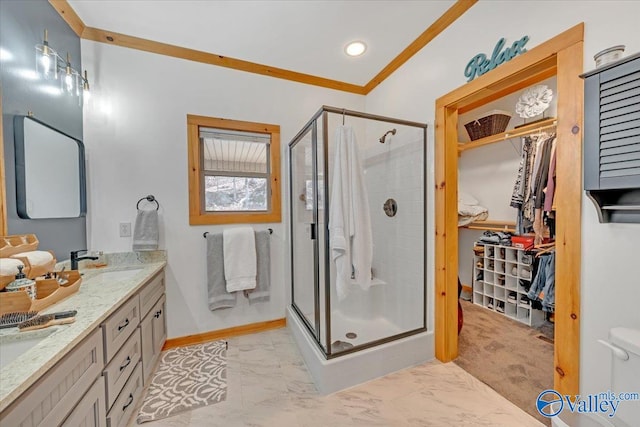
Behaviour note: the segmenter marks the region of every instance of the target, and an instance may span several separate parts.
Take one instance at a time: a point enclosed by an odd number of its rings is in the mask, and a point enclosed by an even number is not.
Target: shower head
[[[393,129],[388,131],[379,139],[380,143],[385,143],[385,138],[386,140],[387,135],[391,134],[394,135],[396,134],[396,130],[395,128]]]

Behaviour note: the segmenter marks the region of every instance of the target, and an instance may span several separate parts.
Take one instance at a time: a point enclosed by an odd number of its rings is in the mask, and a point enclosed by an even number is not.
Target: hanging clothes
[[[555,134],[550,135],[544,132],[540,132],[523,138],[523,149],[518,174],[511,197],[510,206],[518,209],[516,223],[516,234],[524,234],[533,231],[537,233],[536,241],[541,242],[545,232],[543,211],[552,155],[555,151]]]
[[[553,313],[555,304],[555,253],[552,252],[539,257],[540,259],[537,271],[527,295],[528,298],[533,301],[542,301],[542,310]]]
[[[544,211],[547,212],[551,212],[553,207],[553,203],[555,195],[555,186],[556,182],[555,178],[556,166],[556,146],[557,138],[553,145],[550,164],[549,169],[545,194]]]
[[[522,140],[522,154],[517,177],[513,192],[512,194],[510,206],[519,209],[523,206],[525,197],[525,190],[527,181],[529,164],[529,160],[532,154],[533,140],[529,137],[524,137]]]
[[[544,191],[547,184],[552,150],[555,144],[555,135],[553,135],[549,138],[544,140],[541,147],[539,168],[535,177],[535,182],[533,187],[534,209],[542,209],[544,206]]]
[[[543,141],[540,152],[540,161],[532,191],[533,200],[535,212],[534,217],[533,230],[535,234],[535,245],[542,243],[544,237],[547,233],[545,226],[543,215],[543,211],[545,198],[545,190],[547,185],[551,156],[556,139],[554,134],[551,137]]]
[[[526,233],[531,230],[534,220],[535,212],[534,203],[532,195],[532,191],[535,180],[536,173],[539,166],[539,160],[540,156],[538,154],[540,150],[542,141],[542,135],[529,136],[532,140],[532,148],[531,155],[528,160],[527,177],[526,175],[524,201],[521,209],[523,221],[522,226]]]
[[[371,224],[368,197],[364,181],[363,170],[360,160],[354,130],[349,126],[342,125],[337,128],[335,134],[335,152],[331,187],[329,217],[329,242],[332,260],[336,267],[336,289],[339,300],[344,299],[348,294],[350,285],[357,285],[366,290],[371,286],[371,268],[373,252]]]

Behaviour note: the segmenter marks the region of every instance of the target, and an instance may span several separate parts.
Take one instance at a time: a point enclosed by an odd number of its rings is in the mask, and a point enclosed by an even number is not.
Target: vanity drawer
[[[0,426],[38,426],[47,427],[60,425],[92,385],[100,374],[104,366],[102,337],[99,330],[96,330],[66,355],[39,380],[24,393],[8,408],[0,413]]]
[[[99,377],[93,385],[87,392],[64,422],[61,427],[106,427],[106,421],[105,398],[104,377]]]
[[[120,395],[116,400],[113,406],[107,415],[107,427],[122,427],[126,426],[133,413],[137,406],[138,401],[142,397],[143,385],[141,364],[138,363],[133,373],[125,385]]]
[[[141,344],[140,335],[136,330],[118,352],[104,370],[104,375],[106,383],[107,409],[111,407],[121,391],[130,375],[132,373],[141,357]]]
[[[164,272],[160,272],[145,285],[139,293],[141,318],[145,317],[147,313],[151,310],[160,297],[165,291]]]
[[[105,363],[108,363],[118,351],[136,328],[140,320],[139,301],[137,297],[133,297],[108,318],[102,325],[104,337],[104,341]]]

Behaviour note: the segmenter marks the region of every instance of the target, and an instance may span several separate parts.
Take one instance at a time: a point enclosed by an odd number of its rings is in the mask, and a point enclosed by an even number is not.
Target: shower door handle
[[[311,223],[310,226],[310,236],[311,240],[316,240],[317,236],[316,225],[315,223]]]

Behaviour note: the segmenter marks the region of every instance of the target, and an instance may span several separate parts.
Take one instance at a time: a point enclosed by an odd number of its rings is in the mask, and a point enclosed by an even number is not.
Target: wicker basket
[[[505,131],[512,115],[507,112],[499,110],[494,110],[487,113],[470,122],[465,124],[465,127],[472,141],[503,132]]]

